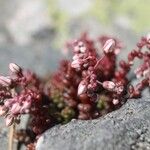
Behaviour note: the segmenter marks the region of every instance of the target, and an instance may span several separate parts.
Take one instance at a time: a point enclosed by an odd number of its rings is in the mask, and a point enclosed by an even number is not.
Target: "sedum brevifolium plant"
[[[122,48],[122,43],[118,40],[112,37],[102,36],[96,41],[91,40],[85,33],[78,40],[68,43],[68,49],[72,49],[73,53],[72,60],[64,60],[60,62],[60,66],[57,72],[54,72],[46,82],[43,80],[38,78],[35,74],[28,70],[26,70],[14,63],[9,63],[9,68],[10,72],[9,76],[0,76],[0,116],[4,116],[6,124],[6,126],[11,126],[20,123],[21,118],[24,114],[28,114],[30,117],[27,129],[19,131],[13,134],[16,138],[27,145],[27,149],[30,150],[35,148],[36,138],[47,129],[59,123],[66,123],[73,119],[82,119],[84,120],[97,118],[122,106],[128,98],[136,98],[141,97],[143,89],[150,87],[150,35],[141,38],[136,47],[128,53],[127,61],[123,60],[119,61],[119,66],[117,66],[117,57]],[[128,79],[128,74],[132,68],[135,58],[139,59],[143,62],[133,71],[139,83],[133,86],[130,79]],[[28,140],[30,139],[27,130],[35,134],[33,140]],[[97,41],[101,48],[96,48]]]

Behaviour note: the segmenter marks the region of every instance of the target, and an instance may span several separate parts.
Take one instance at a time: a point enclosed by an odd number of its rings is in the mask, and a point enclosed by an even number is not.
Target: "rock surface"
[[[59,125],[52,128],[47,131],[39,138],[36,149],[39,150],[61,150],[63,147],[63,150],[149,150],[150,148],[150,97],[140,99],[130,100],[121,108],[105,116],[95,120],[87,121],[80,121],[74,120],[69,123],[65,125]]]

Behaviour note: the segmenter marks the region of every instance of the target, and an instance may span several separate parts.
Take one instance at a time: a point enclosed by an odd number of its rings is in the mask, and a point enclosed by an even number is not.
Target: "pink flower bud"
[[[14,121],[14,117],[12,115],[8,115],[6,118],[6,126],[11,126],[12,125]]]
[[[20,107],[19,103],[17,103],[13,104],[13,105],[10,111],[11,111],[12,114],[19,114],[21,109],[21,105]]]
[[[148,43],[150,43],[150,33],[149,33],[146,38]]]
[[[79,55],[77,54],[75,54],[72,59],[74,60],[72,61],[79,59]]]
[[[0,85],[5,86],[3,87],[7,87],[11,85],[12,81],[9,77],[0,76]]]
[[[113,101],[112,101],[114,105],[116,105],[120,102],[119,101],[118,99],[113,99]]]
[[[78,95],[84,94],[87,90],[87,83],[85,81],[81,81],[78,87]]]
[[[24,113],[28,114],[29,113],[29,109],[25,109],[27,110],[24,110]]]
[[[84,44],[81,40],[78,44],[79,47],[83,47],[84,45]]]
[[[143,71],[143,76],[146,77],[150,77],[150,68],[147,69]]]
[[[9,68],[11,72],[17,74],[21,72],[21,68],[17,65],[14,63],[10,63],[9,66]]]
[[[8,110],[8,108],[4,106],[0,106],[0,116],[3,116],[7,114]]]
[[[75,46],[74,49],[74,51],[75,53],[80,51],[79,46]]]
[[[71,64],[71,67],[74,68],[80,68],[81,61],[80,63],[79,59],[74,60]]]
[[[141,67],[137,68],[134,72],[136,75],[137,80],[138,79],[142,77],[143,75],[142,68]]]
[[[117,93],[117,94],[121,94],[124,90],[124,87],[122,83],[120,82],[116,83],[116,85],[114,91],[118,92]]]
[[[121,94],[124,90],[124,86],[122,85],[117,87],[115,88],[117,89],[115,89],[118,94]]]
[[[27,101],[26,100],[23,104],[23,109],[29,109],[31,106],[31,102]]]
[[[113,52],[115,45],[115,41],[112,39],[110,39],[106,41],[103,47],[103,51],[106,53],[108,53]]]
[[[87,47],[84,46],[80,47],[80,51],[81,53],[85,53],[86,52],[86,48]]]
[[[113,91],[115,87],[116,86],[114,82],[110,81],[104,81],[102,85],[104,86],[102,87],[108,90]]]
[[[13,99],[7,99],[4,103],[5,106],[7,107],[11,107],[13,103]]]

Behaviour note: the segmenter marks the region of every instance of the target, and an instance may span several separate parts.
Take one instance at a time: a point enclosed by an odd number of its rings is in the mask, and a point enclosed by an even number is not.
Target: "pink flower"
[[[21,72],[21,68],[17,65],[14,63],[10,63],[9,66],[10,71],[15,74],[17,74]]]
[[[74,68],[80,68],[81,66],[81,61],[78,59],[75,60],[71,63],[71,67]]]
[[[8,77],[0,76],[0,85],[5,87],[9,87],[11,85],[12,81],[10,78],[11,77]]]
[[[12,114],[19,114],[21,109],[21,107],[19,103],[14,103],[11,108],[10,110]]]
[[[12,99],[7,99],[4,103],[5,106],[7,107],[11,107],[14,102],[14,100]]]
[[[31,102],[29,101],[25,101],[23,104],[22,110],[23,108],[25,110],[30,108],[31,106]]]
[[[102,85],[103,85],[104,88],[108,90],[113,91],[115,87],[116,86],[114,82],[110,81],[104,81]]]
[[[116,85],[114,91],[118,94],[120,95],[124,90],[124,87],[122,83],[120,82],[116,83]]]
[[[138,79],[142,77],[143,74],[142,69],[142,68],[141,67],[137,68],[134,72],[136,75],[137,80]]]
[[[82,80],[84,81],[81,81],[78,87],[78,95],[80,95],[86,93],[87,89],[87,85],[86,81]]]
[[[150,33],[149,33],[146,38],[148,43],[150,43]]]
[[[80,51],[81,53],[85,53],[86,52],[86,48],[87,47],[84,46],[80,47]]]
[[[110,53],[113,52],[115,45],[115,41],[112,39],[110,39],[106,41],[103,47],[103,51],[106,53]]]
[[[113,99],[113,101],[112,101],[114,105],[116,105],[120,102],[119,101],[118,99]]]

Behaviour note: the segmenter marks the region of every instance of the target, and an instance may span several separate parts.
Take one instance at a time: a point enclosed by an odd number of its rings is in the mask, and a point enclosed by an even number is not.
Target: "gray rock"
[[[3,119],[1,117],[0,120],[0,149],[3,150],[7,149],[8,143],[8,131],[6,127]]]
[[[14,0],[13,2],[10,0],[6,0],[4,1],[0,1],[0,57],[1,55],[0,64],[0,74],[7,74],[8,70],[8,63],[12,62],[16,63],[21,66],[32,70],[40,76],[44,77],[50,72],[57,68],[58,62],[62,57],[61,51],[57,50],[56,48],[52,47],[53,40],[55,36],[49,15],[47,10],[47,6],[45,1],[41,0],[37,1],[33,0]]]
[[[1,145],[0,143],[0,149],[2,150],[6,150],[8,147],[8,139],[7,135],[8,133],[6,129],[4,131],[3,129],[0,133],[0,141]]]
[[[63,147],[63,150],[132,150],[136,149],[141,150],[150,150],[150,97],[146,97],[148,98],[138,99],[134,100],[134,99],[129,100],[123,107],[118,110],[111,113],[105,116],[95,120],[84,121],[74,120],[69,123],[65,125],[59,125],[52,128],[45,132],[38,140],[36,150],[61,150]]]

